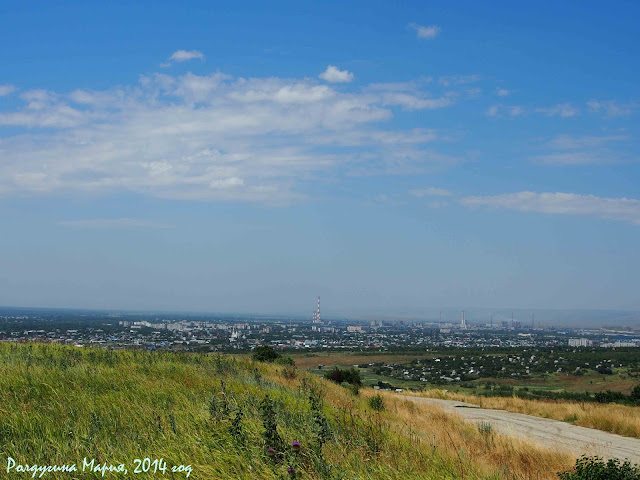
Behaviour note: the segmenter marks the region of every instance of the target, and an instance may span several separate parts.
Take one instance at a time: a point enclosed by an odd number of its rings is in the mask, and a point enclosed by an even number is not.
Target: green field
[[[606,391],[619,392],[627,396],[640,382],[640,349],[631,349],[627,351],[599,349],[574,351],[565,347],[554,349],[506,349],[502,351],[474,351],[467,349],[446,349],[442,351],[430,351],[423,354],[409,353],[378,353],[369,355],[345,353],[302,355],[296,357],[296,362],[318,375],[322,375],[335,366],[347,369],[355,365],[362,366],[359,370],[365,386],[372,386],[382,382],[397,388],[416,390],[436,388],[468,394],[508,395],[532,393],[553,395],[558,394],[594,395]],[[484,365],[490,365],[489,371],[483,374],[463,375],[462,381],[445,381],[439,378],[442,373],[453,377],[449,372],[468,370],[472,359],[476,360],[474,368]],[[440,357],[441,363],[432,365],[442,365],[446,363],[448,367],[422,382],[420,366],[425,365],[425,359],[433,360]],[[536,356],[535,362],[525,363],[525,357]],[[509,357],[522,359],[522,363],[506,361]],[[396,367],[390,371],[380,365]],[[599,373],[597,366],[608,373]],[[561,371],[554,371],[560,366],[565,368]],[[318,365],[323,365],[323,369],[318,369]],[[490,390],[487,384],[494,385]],[[372,362],[376,366],[369,367]]]

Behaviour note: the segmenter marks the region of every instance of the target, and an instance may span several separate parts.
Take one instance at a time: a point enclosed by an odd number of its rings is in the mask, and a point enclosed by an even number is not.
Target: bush
[[[255,361],[268,362],[273,362],[282,356],[271,346],[264,345],[256,347],[256,348],[252,357]]]
[[[292,356],[290,355],[282,356],[284,355],[279,355],[277,359],[275,361],[276,364],[288,366],[295,366],[295,362]]]
[[[360,386],[362,383],[360,373],[357,369],[353,367],[349,369],[342,370],[335,366],[332,370],[326,373],[325,378],[334,382],[340,384],[344,382],[354,385]]]
[[[297,375],[296,368],[288,365],[287,364],[282,371],[282,376],[287,379],[295,379]]]
[[[637,465],[633,465],[628,461],[622,463],[617,459],[609,459],[606,463],[601,457],[589,457],[583,456],[577,460],[573,470],[562,472],[558,474],[559,478],[563,480],[640,480],[640,470]]]
[[[380,394],[376,394],[368,399],[368,401],[369,407],[376,411],[380,411],[384,410],[385,406],[384,407],[384,402]]]
[[[616,392],[609,390],[605,392],[597,392],[594,397],[596,402],[603,403],[622,403],[627,400],[627,396],[620,392]]]

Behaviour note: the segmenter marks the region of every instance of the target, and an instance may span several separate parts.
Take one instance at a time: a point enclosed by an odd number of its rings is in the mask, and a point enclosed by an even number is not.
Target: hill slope
[[[344,388],[300,372],[293,368],[253,362],[247,359],[197,354],[180,354],[133,351],[115,351],[36,344],[0,344],[0,350],[0,467],[16,478],[31,478],[32,469],[20,474],[19,468],[75,464],[78,472],[47,472],[42,478],[103,478],[103,466],[106,477],[217,479],[277,479],[282,478],[353,479],[540,478],[555,478],[555,472],[571,465],[572,458],[472,427],[436,408],[418,407],[410,403],[388,399],[382,412],[370,409],[368,399],[372,391],[356,395]],[[127,474],[108,471],[108,465],[127,469]],[[82,467],[92,461],[95,471]]]

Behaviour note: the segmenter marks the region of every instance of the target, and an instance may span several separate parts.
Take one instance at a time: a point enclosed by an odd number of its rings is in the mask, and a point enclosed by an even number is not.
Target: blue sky
[[[278,313],[311,311],[319,294],[327,314],[457,307],[640,309],[640,158],[638,150],[640,63],[637,59],[639,4],[635,2],[457,2],[295,2],[89,2],[3,2],[0,12],[0,184],[0,301],[1,305]]]

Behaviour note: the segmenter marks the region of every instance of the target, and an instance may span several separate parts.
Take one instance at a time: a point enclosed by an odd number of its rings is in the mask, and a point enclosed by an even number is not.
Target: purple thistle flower
[[[271,456],[275,456],[276,452],[274,448],[270,447],[269,447],[267,451],[267,453]]]
[[[295,469],[292,467],[288,467],[287,472],[288,474],[293,476],[294,474],[295,476]]]
[[[300,442],[298,441],[294,441],[292,442],[292,446],[295,450],[299,450],[300,448]]]

